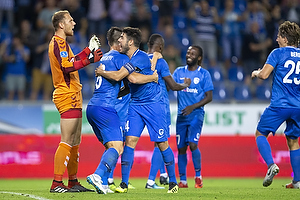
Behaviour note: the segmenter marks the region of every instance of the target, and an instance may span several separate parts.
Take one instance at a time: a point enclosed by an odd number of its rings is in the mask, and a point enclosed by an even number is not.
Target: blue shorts
[[[158,142],[163,142],[168,140],[167,129],[168,129],[165,114],[166,116],[164,105],[160,103],[150,103],[152,104],[136,105],[131,105],[129,106],[128,115],[128,119],[126,128],[125,128],[127,132],[125,136],[131,136],[140,137],[141,134],[145,126],[147,126],[148,131],[150,138],[151,141]]]
[[[171,115],[169,105],[166,110],[166,116],[167,130],[166,128],[168,138],[170,138],[170,134],[171,122]]]
[[[276,131],[280,126],[283,122],[286,122],[286,128],[284,132],[286,136],[287,136],[292,139],[296,139],[299,138],[300,134],[300,109],[293,108],[267,107],[262,114],[259,122],[258,123],[257,130],[262,134],[266,136],[271,132],[274,136]]]
[[[114,141],[123,141],[123,138],[120,126],[120,121],[116,111],[113,108],[109,107],[96,106],[88,105],[86,111],[86,113],[88,121],[92,127],[93,130],[99,141],[106,145],[107,142]]]
[[[187,116],[179,115],[177,116],[176,127],[176,138],[178,150],[179,149],[189,145],[189,142],[192,142],[198,144],[199,139],[201,134],[204,118],[204,113],[206,113],[202,110],[201,112],[193,112]]]

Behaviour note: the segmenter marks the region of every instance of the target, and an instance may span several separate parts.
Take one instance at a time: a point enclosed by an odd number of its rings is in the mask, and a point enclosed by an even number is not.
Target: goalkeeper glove
[[[94,63],[100,61],[101,57],[102,59],[103,54],[101,50],[102,49],[98,49],[96,50],[91,52],[91,54],[92,54],[89,58],[90,63]]]
[[[87,48],[89,48],[91,52],[100,48],[101,45],[99,39],[95,36],[97,35],[93,35],[90,40],[89,43],[89,47]]]

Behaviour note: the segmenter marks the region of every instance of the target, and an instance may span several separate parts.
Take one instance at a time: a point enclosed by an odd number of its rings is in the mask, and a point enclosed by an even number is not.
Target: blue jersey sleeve
[[[300,49],[290,46],[286,46],[288,47],[283,47],[275,49],[270,53],[267,59],[266,64],[270,64],[274,67],[273,74],[272,93],[270,106],[275,107],[296,108],[300,108],[300,90],[299,83],[300,85],[299,70],[298,64],[300,61]]]
[[[161,58],[161,60],[160,58],[157,62],[157,67],[159,68],[157,68],[159,75],[160,73],[162,77],[165,77],[171,75],[168,64],[165,60]]]
[[[116,67],[118,70],[122,68],[122,66],[124,66],[128,61],[129,63],[129,57],[127,55],[121,54],[119,53],[118,55],[114,57],[114,61],[116,65]]]
[[[149,83],[143,84],[135,84],[129,83],[130,90],[132,99],[131,104],[145,104],[153,102],[157,102],[160,100],[161,96],[161,89],[158,83],[150,82]],[[136,68],[135,72],[140,73],[146,75],[151,75],[154,73],[151,69],[151,62],[147,54],[141,50],[137,50],[133,55],[130,61],[135,67]]]
[[[202,84],[203,84],[203,91],[206,92],[212,90],[214,90],[214,88],[212,80],[210,73],[206,70],[204,72],[204,80]]]
[[[132,58],[131,57],[130,63],[136,67],[136,68],[135,72],[147,75],[149,75],[153,74],[153,71],[151,71],[151,62],[147,54],[143,52],[140,50],[137,51],[139,52],[136,52]]]
[[[269,64],[275,68],[278,62],[278,58],[281,57],[277,54],[279,54],[279,49],[274,49],[269,55],[266,61],[266,64]]]

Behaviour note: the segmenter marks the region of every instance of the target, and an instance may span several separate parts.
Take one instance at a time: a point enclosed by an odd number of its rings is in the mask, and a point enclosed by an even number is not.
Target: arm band
[[[130,74],[135,71],[135,68],[132,63],[129,62],[125,64],[124,67],[128,70],[129,74]]]

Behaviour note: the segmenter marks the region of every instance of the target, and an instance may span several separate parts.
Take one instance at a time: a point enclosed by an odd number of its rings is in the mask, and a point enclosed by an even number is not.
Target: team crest
[[[194,84],[198,84],[200,80],[198,77],[195,77],[193,80]]]
[[[68,57],[68,55],[67,51],[62,51],[61,53],[60,51],[60,56],[63,57]]]

